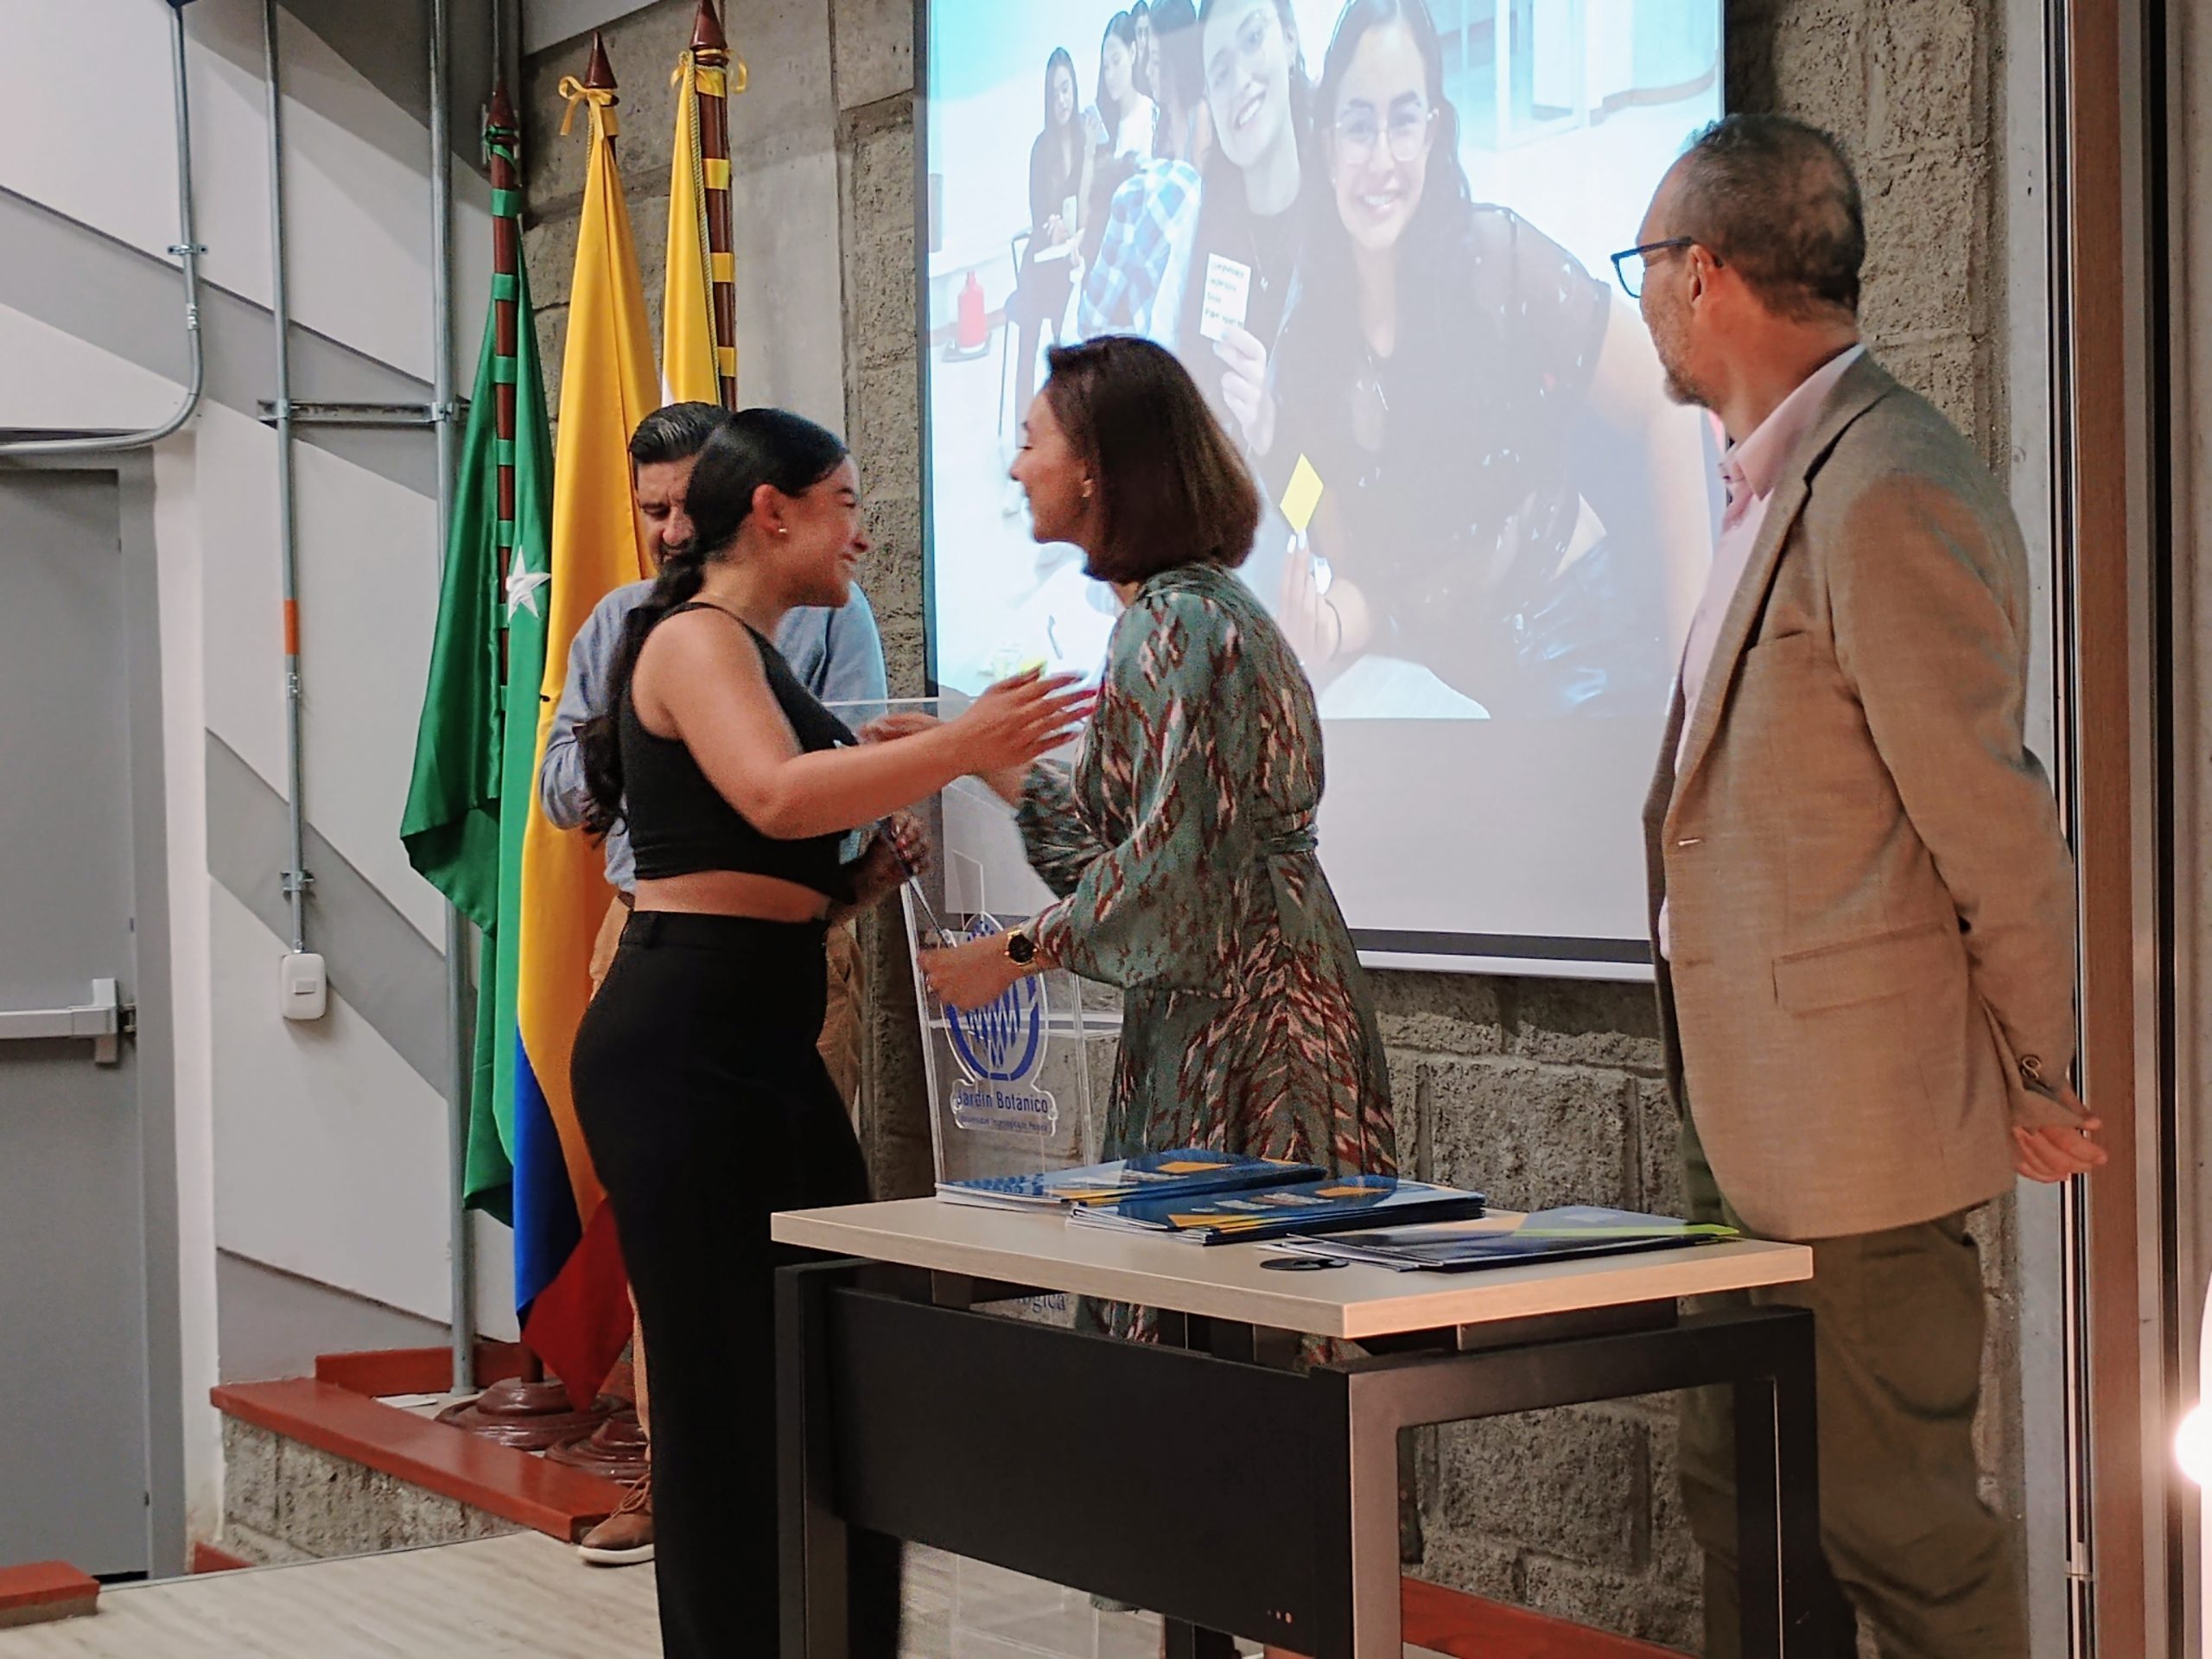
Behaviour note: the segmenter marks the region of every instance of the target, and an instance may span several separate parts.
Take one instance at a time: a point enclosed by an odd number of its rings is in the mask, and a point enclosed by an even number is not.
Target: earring
[[[779,525],[776,532],[779,537],[788,537],[788,526]]]
[[[1082,499],[1087,501],[1092,498],[1093,486],[1090,480],[1087,479],[1084,482],[1082,489]]]

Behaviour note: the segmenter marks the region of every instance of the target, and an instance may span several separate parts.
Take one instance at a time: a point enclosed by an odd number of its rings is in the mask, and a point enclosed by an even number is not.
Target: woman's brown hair
[[[1056,419],[1089,467],[1100,497],[1102,532],[1088,572],[1103,582],[1140,582],[1162,571],[1198,563],[1235,569],[1248,558],[1260,518],[1261,501],[1249,470],[1187,372],[1173,355],[1141,336],[1110,335],[1049,352],[1050,377],[1043,391]]]

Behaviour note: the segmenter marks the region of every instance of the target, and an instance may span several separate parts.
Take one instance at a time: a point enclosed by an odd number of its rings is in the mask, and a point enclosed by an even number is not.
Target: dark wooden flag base
[[[551,1378],[531,1380],[518,1377],[491,1384],[476,1399],[447,1408],[436,1420],[518,1450],[543,1452],[588,1438],[612,1414],[620,1402],[609,1396],[601,1396],[588,1411],[574,1409],[563,1384]]]
[[[632,1484],[644,1478],[648,1470],[647,1438],[632,1406],[624,1405],[604,1421],[589,1437],[556,1447],[547,1454],[548,1459],[622,1484]]]

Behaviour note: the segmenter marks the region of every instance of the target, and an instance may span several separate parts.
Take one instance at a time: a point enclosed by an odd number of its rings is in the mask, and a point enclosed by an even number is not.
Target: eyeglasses
[[[1337,121],[1334,130],[1340,160],[1348,166],[1361,166],[1371,157],[1384,130],[1370,109],[1355,108],[1346,111]],[[1425,106],[1418,109],[1394,109],[1386,128],[1390,155],[1400,163],[1412,162],[1420,153],[1439,111]]]
[[[1678,237],[1643,245],[1613,254],[1611,257],[1618,281],[1630,299],[1639,299],[1647,278],[1651,256],[1669,252],[1682,251],[1699,245],[1694,238]]]

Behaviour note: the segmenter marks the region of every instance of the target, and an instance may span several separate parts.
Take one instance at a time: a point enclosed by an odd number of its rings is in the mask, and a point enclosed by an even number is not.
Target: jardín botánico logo
[[[1041,978],[1033,975],[1023,977],[993,1003],[971,1011],[946,1010],[950,1039],[959,1063],[973,1081],[989,1084],[1016,1084],[1027,1082],[1040,1070],[1045,1051],[1045,1001]],[[976,918],[966,931],[970,941],[1002,931],[997,921],[986,915]]]

